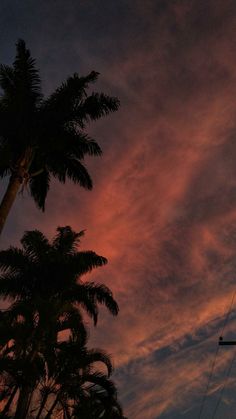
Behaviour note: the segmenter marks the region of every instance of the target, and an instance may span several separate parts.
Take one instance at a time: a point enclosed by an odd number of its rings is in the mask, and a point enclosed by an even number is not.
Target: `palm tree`
[[[31,351],[32,343],[28,336],[34,335],[28,326],[26,316],[23,321],[15,319],[10,328],[10,319],[15,318],[16,313],[10,309],[7,313],[9,332],[7,336],[11,336],[12,343],[0,360],[0,377],[4,376],[2,398],[6,403],[3,410],[0,414],[0,419],[10,412],[17,419],[24,418],[29,414],[37,419],[44,417],[48,419],[58,410],[66,411],[69,418],[82,417],[82,413],[87,409],[91,414],[100,411],[117,413],[121,411],[117,398],[116,388],[109,378],[113,370],[112,364],[108,355],[103,351],[95,349],[91,350],[86,348],[88,334],[83,331],[80,336],[65,338],[56,342],[48,341],[46,346],[41,345],[41,350],[33,359],[29,357]],[[101,373],[93,366],[99,362],[107,368],[107,373]],[[13,401],[18,391],[18,400],[14,409]],[[19,331],[23,333],[24,339],[20,337]],[[124,416],[117,416],[117,419],[122,418]],[[17,326],[19,330],[16,334]],[[47,355],[51,352],[51,356]]]
[[[98,313],[98,304],[104,304],[113,315],[117,315],[118,307],[111,292],[105,285],[82,281],[80,277],[95,268],[107,263],[106,259],[92,251],[79,251],[78,247],[84,232],[76,233],[69,227],[58,227],[56,235],[50,243],[43,234],[36,230],[25,233],[21,241],[22,248],[11,247],[4,251],[0,251],[0,266],[2,273],[0,280],[0,296],[13,302],[5,316],[5,322],[0,330],[0,342],[3,354],[2,361],[2,371],[6,372],[19,388],[19,394],[16,413],[16,419],[23,419],[28,411],[33,394],[38,382],[44,378],[46,373],[53,377],[57,357],[58,345],[59,333],[68,330],[69,338],[77,343],[77,347],[84,344],[87,332],[83,322],[81,307],[85,309],[96,325]],[[105,356],[89,353],[111,368]],[[87,374],[87,381],[94,379],[93,374]],[[85,351],[82,358],[88,360],[89,356]],[[8,347],[9,340],[14,342]]]
[[[53,316],[55,310],[66,321],[67,317],[75,314],[73,310],[78,308],[78,304],[84,308],[96,325],[98,313],[98,304],[104,304],[113,316],[118,314],[118,306],[114,299],[111,291],[105,285],[82,281],[81,277],[95,268],[107,264],[107,259],[91,251],[78,251],[79,242],[85,231],[76,233],[69,227],[57,227],[57,233],[51,242],[38,230],[26,232],[21,239],[22,248],[11,247],[6,250],[0,251],[0,268],[2,272],[0,279],[0,297],[11,299],[15,302],[15,310],[20,310],[21,305],[27,303],[27,309],[37,309],[40,314],[40,322],[43,328]],[[50,300],[50,305],[45,306],[45,299]]]
[[[71,417],[77,406],[83,403],[87,396],[91,388],[95,386],[100,389],[109,393],[110,396],[116,397],[116,389],[109,377],[113,369],[109,356],[104,351],[98,350],[88,350],[84,342],[78,342],[77,340],[69,339],[70,340],[58,343],[54,367],[50,376],[50,392],[44,393],[41,399],[40,408],[37,414],[38,418],[42,411],[47,407],[47,419],[58,409],[63,410]],[[102,373],[96,370],[95,366],[99,361],[107,368],[107,373]],[[46,405],[51,392],[52,395],[49,408]]]
[[[102,93],[95,93],[87,94],[87,88],[97,80],[99,73],[93,71],[85,77],[81,77],[76,73],[70,77],[46,99],[42,96],[40,87],[41,81],[33,59],[23,40],[19,40],[16,45],[16,57],[12,67],[5,65],[0,65],[0,85],[2,92],[0,99],[0,177],[10,176],[7,189],[0,206],[0,234],[19,189],[29,183],[30,193],[39,208],[44,211],[46,198],[52,176],[64,184],[67,178],[87,189],[92,189],[92,180],[84,165],[81,163],[86,155],[97,156],[103,152],[97,143],[84,132],[87,124],[117,110],[119,106],[119,101]]]

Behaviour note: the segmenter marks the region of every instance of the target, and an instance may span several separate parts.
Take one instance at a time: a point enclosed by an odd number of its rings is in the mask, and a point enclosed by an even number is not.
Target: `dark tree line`
[[[105,350],[88,348],[88,332],[83,315],[84,311],[97,324],[99,306],[103,304],[114,317],[118,314],[118,306],[110,289],[103,284],[84,281],[82,277],[93,269],[105,265],[108,261],[94,252],[79,250],[80,240],[84,232],[76,233],[69,226],[58,228],[56,236],[50,241],[38,230],[26,232],[21,239],[21,248],[13,247],[0,251],[0,298],[7,301],[7,308],[0,310],[0,418],[33,419],[60,417],[66,419],[125,419],[121,406],[117,398],[117,390],[110,377],[113,370],[111,359]],[[119,101],[102,93],[87,93],[88,85],[96,81],[99,73],[91,72],[87,77],[80,77],[76,74],[69,78],[47,98],[43,98],[40,88],[40,78],[33,58],[21,39],[17,44],[17,53],[12,67],[4,65],[0,66],[0,86],[2,90],[0,101],[0,177],[8,177],[8,186],[0,206],[0,233],[19,190],[28,184],[31,195],[40,209],[45,210],[45,201],[52,176],[64,183],[67,178],[87,189],[92,189],[92,180],[83,163],[85,155],[101,155],[101,150],[97,142],[86,134],[85,129],[88,123],[118,109]]]

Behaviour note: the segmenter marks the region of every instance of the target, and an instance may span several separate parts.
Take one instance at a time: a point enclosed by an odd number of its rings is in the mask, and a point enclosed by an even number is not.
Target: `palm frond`
[[[93,71],[89,75],[85,77],[81,77],[76,73],[72,76],[67,79],[62,85],[43,102],[42,107],[42,111],[49,116],[48,117],[54,121],[60,122],[60,126],[65,123],[74,119],[73,116],[75,112],[76,106],[86,95],[86,90],[90,82],[95,82],[99,74]]]
[[[92,95],[86,98],[84,102],[79,104],[81,105],[78,108],[78,115],[76,115],[77,121],[83,129],[85,123],[89,122],[89,120],[93,121],[101,118],[107,115],[111,112],[114,112],[118,110],[120,103],[118,99],[114,97],[111,97],[103,93],[92,93]]]
[[[86,312],[87,312],[88,316],[92,318],[95,326],[96,326],[98,318],[98,310],[97,306],[92,299],[85,296],[82,300],[82,297],[80,301],[78,298],[78,303],[83,307]]]
[[[109,377],[111,375],[113,371],[113,366],[110,357],[106,352],[101,350],[102,349],[91,349],[93,350],[88,350],[85,356],[87,361],[89,365],[90,364],[98,362],[101,362],[106,365],[107,371]]]
[[[50,251],[51,247],[48,240],[43,234],[43,233],[37,230],[32,230],[34,231],[29,231],[25,232],[21,240],[21,243],[26,254],[30,256],[34,259],[39,261],[41,257],[42,258]]]
[[[80,251],[72,256],[70,260],[71,266],[78,275],[80,276],[92,271],[95,268],[100,267],[106,265],[108,261],[107,260],[106,258],[97,254],[93,251]]]
[[[74,75],[67,78],[67,80],[61,84],[61,85],[45,102],[50,108],[50,104],[53,111],[61,109],[61,105],[65,108],[69,105],[73,106],[78,103],[85,96],[87,96],[86,91],[89,85],[89,83],[93,83],[97,80],[99,73],[93,71],[87,75],[89,76],[80,77],[78,73],[74,73]]]
[[[26,272],[23,274],[12,272],[7,272],[4,274],[0,275],[0,294],[3,299],[7,299],[9,298],[15,300],[13,299],[23,298],[28,299],[31,292],[32,284],[32,276],[30,275],[26,275]]]
[[[43,140],[39,145],[39,150],[44,156],[46,148],[47,154],[47,161],[49,160],[55,159],[55,155],[63,159],[66,157],[73,159],[83,160],[86,155],[95,156],[99,156],[103,153],[101,149],[97,142],[86,134],[70,126],[64,126],[56,129],[52,126],[52,131],[49,129],[45,132]]]
[[[85,155],[95,156],[99,156],[103,153],[100,147],[95,140],[89,137],[88,135],[80,133],[77,133],[77,134],[73,136],[73,147],[71,143],[71,150],[70,152],[78,159],[83,159]]]
[[[89,387],[89,392],[87,396],[87,401],[90,402],[89,404],[92,411],[91,413],[96,412],[96,407],[100,408],[99,412],[103,412],[101,417],[104,419],[127,419],[123,415],[123,411],[121,406],[117,399],[116,395],[112,396],[108,394],[106,390],[101,388],[94,388],[94,386]],[[82,405],[86,405],[86,400],[82,400]]]
[[[84,346],[87,342],[88,336],[88,332],[87,328],[84,323],[83,318],[80,312],[80,310],[72,305],[65,307],[65,312],[62,308],[62,310],[61,314],[63,315],[63,319],[58,322],[58,331],[64,331],[69,329],[71,333],[70,338],[71,340],[81,347],[82,346]]]
[[[90,190],[93,188],[93,183],[91,178],[87,170],[84,165],[82,165],[80,161],[75,159],[71,159],[67,161],[67,163],[66,176],[70,179],[75,183],[77,183],[82,187],[85,189]]]
[[[20,249],[13,247],[8,248],[10,249],[0,251],[0,268],[3,272],[9,270],[11,271],[9,272],[15,273],[19,271],[24,271],[28,264],[32,263],[31,262],[28,256]]]
[[[67,301],[75,305],[76,308],[82,307],[93,320],[95,326],[97,324],[98,312],[98,308],[94,298],[88,294],[86,289],[77,284],[73,284],[75,285],[70,285],[70,287],[63,290],[61,297],[63,301]]]
[[[73,255],[75,253],[80,242],[80,238],[85,235],[84,234],[84,230],[78,233],[72,230],[70,226],[67,226],[63,227],[58,227],[57,229],[57,233],[55,237],[52,242],[53,247],[64,255],[68,254],[72,254]]]
[[[93,186],[91,178],[87,170],[83,164],[78,160],[73,158],[69,158],[65,156],[63,159],[62,155],[58,155],[51,158],[50,161],[48,158],[47,165],[48,169],[54,177],[58,178],[59,182],[65,183],[67,177],[75,183],[79,184],[81,186],[86,189],[91,190]]]
[[[88,282],[81,285],[80,285],[83,290],[84,293],[88,293],[86,294],[95,301],[101,304],[106,306],[106,307],[112,315],[116,316],[118,314],[119,310],[118,304],[116,302],[113,297],[113,295],[110,289],[104,285],[103,284],[99,284],[92,282]]]
[[[106,390],[109,396],[116,396],[117,392],[116,388],[114,384],[111,380],[107,378],[107,376],[101,373],[97,372],[93,373],[84,375],[83,378],[84,383],[89,382],[101,387],[102,388]]]
[[[41,99],[41,93],[40,88],[41,82],[38,71],[35,65],[35,60],[31,56],[30,50],[26,48],[25,42],[21,39],[19,39],[16,45],[16,57],[13,65],[16,83],[17,85],[17,90],[21,92],[22,97],[26,98],[27,96],[32,99],[34,103],[40,99]]]
[[[39,208],[43,211],[45,210],[45,202],[47,194],[49,190],[50,184],[50,173],[45,169],[43,172],[35,176],[31,177],[30,178],[29,187],[30,185],[30,191],[31,195]]]

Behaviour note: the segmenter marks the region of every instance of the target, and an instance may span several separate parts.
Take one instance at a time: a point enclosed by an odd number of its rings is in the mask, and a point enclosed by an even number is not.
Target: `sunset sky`
[[[65,186],[54,181],[49,192],[45,213],[40,213],[26,191],[19,197],[11,213],[1,241],[1,248],[18,243],[24,231],[37,228],[52,238],[57,226],[71,225],[75,231],[86,229],[86,235],[82,243],[82,249],[91,249],[108,258],[109,264],[90,275],[87,279],[105,283],[112,289],[120,307],[120,315],[114,319],[102,310],[96,330],[90,329],[90,345],[103,348],[112,354],[116,368],[115,380],[128,419],[183,419],[236,418],[236,357],[233,365],[234,346],[219,349],[209,390],[201,416],[200,411],[225,314],[236,290],[236,5],[234,0],[0,0],[0,63],[11,64],[15,55],[15,41],[23,37],[37,62],[43,82],[43,91],[47,95],[75,71],[84,76],[92,70],[100,72],[99,82],[92,88],[120,98],[121,104],[119,111],[89,126],[88,131],[104,149],[102,158],[87,158],[86,164],[94,180],[94,191],[88,192],[68,182]],[[236,297],[224,334],[225,338],[236,339]],[[1,196],[6,184],[1,182]]]

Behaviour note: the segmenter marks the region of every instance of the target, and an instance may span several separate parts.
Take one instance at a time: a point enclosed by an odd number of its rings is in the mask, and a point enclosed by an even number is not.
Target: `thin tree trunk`
[[[7,189],[0,205],[0,236],[4,226],[8,215],[11,209],[16,197],[18,191],[24,180],[28,179],[29,175],[28,173],[34,154],[32,148],[29,148],[24,151],[22,157],[21,155],[16,163],[15,169],[11,176]]]
[[[27,416],[34,390],[37,385],[37,380],[34,381],[32,381],[27,385],[28,384],[25,385],[21,388],[17,404],[17,406],[14,419],[25,419]],[[37,348],[35,348],[32,352],[28,360],[29,365],[31,365],[37,355]]]
[[[43,410],[48,398],[49,394],[47,393],[46,393],[43,398],[41,403],[40,406],[39,410],[37,414],[36,419],[40,419],[40,416]]]
[[[57,395],[53,403],[46,416],[45,415],[45,419],[50,419],[54,409],[55,409],[56,406],[59,400],[59,395]]]
[[[63,410],[64,419],[70,419],[71,417],[68,407],[66,404],[62,404]]]
[[[30,401],[31,400],[32,388],[31,386],[24,386],[20,391],[19,398],[17,404],[17,406],[14,418],[17,419],[26,419]]]
[[[9,213],[15,200],[17,193],[18,192],[22,182],[20,178],[21,177],[15,176],[17,175],[12,175],[9,182],[7,189],[0,205],[0,235],[2,231]]]
[[[3,411],[1,413],[2,416],[6,415],[8,412],[13,401],[18,389],[18,386],[15,386],[13,389],[11,394],[5,406],[4,407]]]

